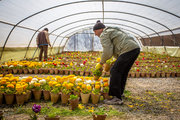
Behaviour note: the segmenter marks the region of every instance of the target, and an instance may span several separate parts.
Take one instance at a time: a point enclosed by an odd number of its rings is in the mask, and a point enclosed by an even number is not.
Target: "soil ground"
[[[120,114],[115,116],[107,116],[107,120],[179,120],[180,118],[180,78],[128,78],[126,87],[126,91],[128,91],[123,99],[124,103],[123,105],[104,105],[102,101],[97,105],[100,106],[112,107],[118,110]],[[14,107],[11,107],[3,105],[0,108],[0,109],[5,111],[4,116],[5,116],[5,120],[28,120],[29,116],[26,114],[15,114],[14,109]],[[92,116],[88,115],[90,116],[71,116],[65,117],[61,116],[60,120],[92,120]],[[24,105],[25,106],[30,107],[35,102],[31,102]],[[44,116],[40,116],[39,115],[38,120],[44,120]]]

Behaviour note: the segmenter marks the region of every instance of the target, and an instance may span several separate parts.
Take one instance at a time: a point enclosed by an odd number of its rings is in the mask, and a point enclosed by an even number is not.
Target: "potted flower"
[[[34,97],[35,100],[38,101],[40,100],[42,92],[41,89],[41,85],[38,80],[37,78],[33,78],[30,83],[31,87]]]
[[[67,104],[68,102],[68,100],[72,91],[72,87],[75,86],[71,83],[64,82],[62,85],[63,88],[62,89],[61,100],[62,104]]]
[[[89,100],[90,94],[90,93],[92,89],[91,85],[87,84],[89,85],[83,84],[82,83],[81,90],[81,99],[83,104],[87,104]]]
[[[93,120],[105,120],[107,116],[106,112],[104,108],[98,108],[92,112]]]
[[[4,97],[5,97],[6,104],[13,104],[14,100],[14,98],[15,88],[13,84],[7,84],[6,88],[5,89]]]
[[[96,84],[95,82],[95,86],[94,89],[91,94],[92,103],[95,104],[97,104],[99,102],[100,96],[100,84]]]
[[[42,78],[39,82],[41,86],[44,98],[44,100],[49,100],[50,98],[50,94],[49,90],[50,92],[50,87],[46,81],[44,77],[43,80]]]
[[[60,89],[58,88],[59,86],[59,84],[57,84],[54,86],[53,87],[50,93],[51,97],[51,102],[53,103],[57,103],[58,99],[59,99],[59,95]]]
[[[41,106],[39,105],[34,104],[32,108],[33,112],[34,113],[30,115],[30,117],[31,119],[29,120],[37,120],[38,116],[37,118],[37,114],[41,111]]]
[[[102,71],[98,69],[97,69],[93,71],[94,79],[94,80],[98,80],[101,75],[102,75]]]
[[[16,91],[16,101],[18,105],[23,105],[24,103],[25,97],[26,91],[25,93],[26,87],[28,85],[24,85],[19,83],[17,84],[16,85],[16,89],[15,87]]]
[[[71,106],[70,108],[71,110],[75,110],[78,106],[79,102],[79,98],[78,95],[70,95],[69,101]]]
[[[110,96],[108,95],[109,91],[109,86],[108,79],[105,79],[104,77],[103,82],[103,93],[102,94],[104,99],[110,99]]]
[[[73,93],[74,95],[78,95],[79,98],[80,96],[80,91],[81,89],[79,85],[75,85],[73,89]]]
[[[58,117],[56,112],[50,112],[52,111],[48,112],[47,117],[46,115],[45,120],[59,120],[60,119],[59,115]]]

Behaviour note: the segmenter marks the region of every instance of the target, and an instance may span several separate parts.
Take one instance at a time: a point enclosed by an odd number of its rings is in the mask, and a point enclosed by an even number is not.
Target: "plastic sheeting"
[[[147,47],[142,47],[142,50],[146,52],[151,52],[157,54],[165,54],[163,53],[170,55],[171,56],[180,57],[180,48],[178,47],[169,47],[171,46],[165,47],[166,46],[162,47],[155,47],[147,46],[149,47],[145,46]]]

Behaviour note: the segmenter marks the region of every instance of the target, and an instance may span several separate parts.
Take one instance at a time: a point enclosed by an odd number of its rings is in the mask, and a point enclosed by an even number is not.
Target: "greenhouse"
[[[0,100],[0,120],[64,120],[121,120],[119,119],[128,120],[152,119],[175,120],[180,118],[180,39],[180,0],[158,0],[154,1],[150,0],[25,0],[0,0]]]

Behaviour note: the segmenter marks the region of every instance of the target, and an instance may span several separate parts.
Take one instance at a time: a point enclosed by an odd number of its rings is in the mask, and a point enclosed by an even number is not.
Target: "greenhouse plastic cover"
[[[137,37],[151,37],[161,35],[171,35],[180,33],[180,0],[0,0],[0,40],[1,54],[2,56],[2,51],[9,47],[36,47],[36,36],[42,29],[46,27],[49,29],[50,36],[50,41],[53,45],[53,47],[64,47],[71,36],[79,32],[87,29],[91,29],[97,20],[101,20],[107,26],[116,26],[121,28],[127,32]],[[91,34],[94,31],[90,30]],[[25,51],[22,56],[26,53]]]

